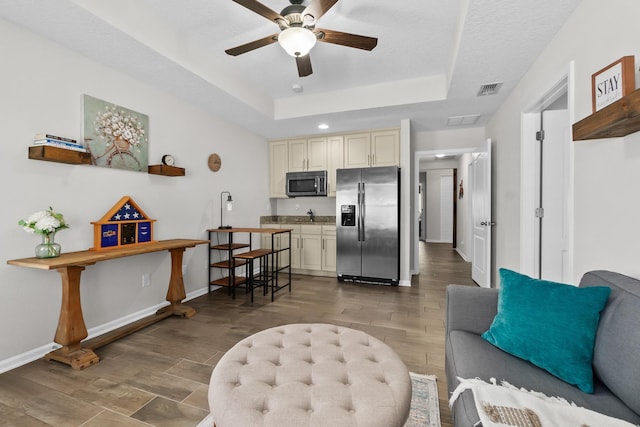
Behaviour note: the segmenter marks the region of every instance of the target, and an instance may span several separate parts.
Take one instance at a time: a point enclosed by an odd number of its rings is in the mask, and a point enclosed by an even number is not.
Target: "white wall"
[[[415,135],[415,141],[413,153],[417,151],[425,151],[440,150],[444,151],[452,149],[475,148],[482,146],[485,140],[485,127],[480,127],[468,128],[453,128],[450,130],[435,131],[417,132]]]
[[[4,167],[0,169],[3,207],[0,211],[0,258],[6,260],[31,256],[40,239],[23,231],[17,224],[18,220],[49,206],[64,214],[72,228],[58,233],[56,237],[64,252],[83,250],[93,247],[93,230],[90,222],[100,219],[123,195],[130,195],[148,215],[156,219],[155,238],[208,238],[205,229],[219,225],[219,199],[221,190],[230,190],[235,201],[233,215],[224,221],[233,225],[258,226],[259,216],[269,214],[267,145],[264,139],[223,121],[174,97],[90,60],[0,19],[0,39],[11,42],[3,43],[0,118],[4,144]],[[167,177],[120,170],[28,160],[27,151],[35,133],[46,132],[81,139],[81,94],[88,94],[148,114],[150,123],[149,163],[159,163],[163,153],[174,154],[178,166],[186,168],[186,177]],[[48,346],[52,341],[57,324],[61,297],[60,276],[54,271],[43,271],[8,265],[3,262],[0,266],[0,336],[0,371],[26,352]],[[155,253],[89,265],[82,274],[81,294],[85,322],[89,330],[164,302],[169,278],[169,253]],[[186,293],[194,295],[207,289],[207,255],[206,244],[184,253]],[[222,169],[213,174],[207,167],[207,156],[215,151],[222,157]],[[151,272],[151,287],[141,288],[141,275]]]
[[[315,215],[322,216],[336,216],[336,210],[336,197],[295,197],[297,198],[285,199],[276,199],[276,208],[273,213],[274,215],[295,216],[305,216],[308,210],[311,208]]]
[[[640,2],[632,0],[613,0],[607,3],[607,9],[620,11],[613,20],[602,20],[602,2],[598,0],[583,0],[561,30],[540,56],[491,121],[486,133],[494,142],[494,207],[494,219],[497,224],[494,230],[494,270],[503,267],[517,269],[519,265],[520,168],[521,113],[532,102],[541,98],[545,91],[567,74],[573,64],[574,73],[570,81],[569,106],[572,123],[591,114],[591,75],[622,56],[639,54],[640,27],[636,24],[640,11]],[[636,133],[624,138],[575,142],[573,146],[574,175],[572,179],[574,192],[573,219],[574,233],[574,259],[573,280],[577,282],[584,272],[595,269],[609,269],[640,278],[640,265],[637,261],[637,243],[640,239],[640,227],[636,226],[640,203],[637,188],[640,181],[640,134]]]

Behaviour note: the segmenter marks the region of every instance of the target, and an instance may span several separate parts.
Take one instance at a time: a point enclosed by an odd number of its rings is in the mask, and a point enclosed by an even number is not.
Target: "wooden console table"
[[[16,259],[7,261],[7,264],[46,270],[56,270],[60,273],[62,281],[62,300],[60,314],[54,341],[63,347],[44,355],[45,360],[55,360],[69,365],[75,369],[83,369],[100,361],[93,350],[168,317],[175,315],[189,318],[195,314],[195,310],[180,303],[186,297],[182,272],[182,258],[185,250],[200,244],[209,244],[209,240],[175,239],[152,242],[129,247],[100,251],[92,250],[64,253],[60,257],[43,259],[33,258]],[[80,296],[80,276],[85,267],[101,261],[166,250],[171,253],[171,272],[166,299],[171,304],[158,310],[155,314],[80,344],[88,335],[82,312]]]

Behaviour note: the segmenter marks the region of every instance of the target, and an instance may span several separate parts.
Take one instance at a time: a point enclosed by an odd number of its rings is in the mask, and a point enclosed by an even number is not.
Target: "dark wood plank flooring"
[[[360,329],[389,344],[401,357],[411,372],[437,375],[442,426],[452,426],[447,400],[446,381],[444,370],[444,328],[445,286],[451,283],[475,286],[471,279],[471,269],[448,244],[421,244],[421,274],[415,277],[411,287],[397,287],[341,283],[332,278],[294,276],[293,293],[281,290],[272,304],[269,297],[257,296],[253,306],[243,292],[233,301],[223,289],[187,302],[198,311],[191,319],[170,318],[99,349],[100,363],[82,371],[75,371],[61,364],[39,360],[0,375],[0,426],[195,426],[208,414],[207,387],[212,369],[223,354],[238,341],[260,330],[288,323],[329,323]]]

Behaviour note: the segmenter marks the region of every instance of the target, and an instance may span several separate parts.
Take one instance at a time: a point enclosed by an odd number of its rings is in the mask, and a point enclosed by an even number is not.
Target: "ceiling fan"
[[[307,6],[302,5],[303,0],[289,0],[291,4],[278,13],[256,0],[231,0],[277,24],[280,28],[280,32],[224,51],[230,55],[235,56],[278,42],[288,54],[296,58],[299,77],[305,77],[313,73],[309,52],[318,41],[371,51],[377,44],[377,38],[358,35],[315,27],[318,20],[332,7],[336,4],[338,0],[311,0]]]

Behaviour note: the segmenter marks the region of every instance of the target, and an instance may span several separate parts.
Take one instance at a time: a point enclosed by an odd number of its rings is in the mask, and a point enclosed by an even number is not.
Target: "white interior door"
[[[474,153],[474,159],[472,163],[471,191],[472,209],[472,230],[473,246],[472,269],[472,278],[480,287],[491,287],[491,228],[493,224],[491,213],[491,142],[489,138],[478,153]]]
[[[567,264],[566,257],[568,245],[568,233],[566,219],[568,215],[568,172],[566,166],[568,162],[570,140],[569,133],[569,119],[568,110],[547,110],[542,113],[542,119],[544,135],[542,143],[542,172],[540,190],[541,206],[543,210],[539,223],[539,255],[537,259],[539,275],[542,279],[561,282],[569,279],[565,275]]]
[[[441,228],[440,232],[441,242],[453,243],[453,175],[448,176],[442,176],[440,179],[440,224]]]

